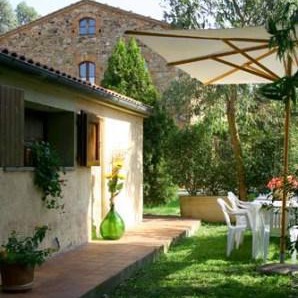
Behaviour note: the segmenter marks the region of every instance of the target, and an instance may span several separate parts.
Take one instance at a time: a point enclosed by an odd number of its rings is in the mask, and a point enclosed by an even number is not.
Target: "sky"
[[[101,0],[96,2],[98,2],[130,11],[147,16],[149,16],[155,19],[161,20],[163,16],[163,10],[160,5],[161,0]],[[26,4],[35,8],[38,13],[43,16],[52,12],[79,1],[80,0],[25,0]],[[24,0],[9,0],[14,9],[18,4]]]

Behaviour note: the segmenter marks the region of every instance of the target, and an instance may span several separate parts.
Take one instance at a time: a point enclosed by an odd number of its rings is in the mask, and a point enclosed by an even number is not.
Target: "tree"
[[[11,4],[6,0],[0,0],[0,34],[4,33],[16,27],[17,21],[16,23],[16,18],[13,11]]]
[[[167,136],[173,125],[170,119],[165,112],[159,105],[158,100],[158,94],[153,84],[147,67],[145,61],[137,44],[135,39],[131,39],[127,45],[122,38],[116,45],[108,61],[108,67],[104,74],[104,78],[101,86],[111,89],[140,101],[146,104],[150,104],[154,106],[153,114],[148,118],[144,120],[143,154],[144,174],[144,202],[150,205],[155,205],[163,203],[173,197],[174,189],[171,177],[166,168],[164,149]]]
[[[197,0],[163,0],[170,8],[169,12],[165,12],[165,19],[182,28],[201,28],[208,24],[214,27],[243,27],[249,25],[260,25],[264,24],[268,14],[273,9],[282,2],[281,0],[275,1],[269,0],[265,1],[257,0],[205,0],[201,1]],[[243,154],[237,125],[236,108],[236,104],[241,93],[238,86],[232,86],[218,87],[222,89],[222,94],[225,98],[226,102],[226,113],[229,126],[231,145],[235,156],[239,195],[243,200],[246,196],[247,192],[246,179],[246,173]]]
[[[101,83],[103,87],[114,90],[120,93],[127,95],[127,76],[126,72],[128,71],[127,66],[127,50],[126,45],[123,39],[119,39],[119,40],[114,48],[112,53],[108,60],[108,65],[106,70],[104,74],[104,77]]]
[[[157,101],[158,94],[153,84],[148,70],[146,66],[146,63],[136,42],[135,39],[131,38],[127,46],[123,39],[119,39],[108,61],[108,67],[104,74],[104,77],[101,83],[103,87],[109,88],[147,104],[153,104]]]
[[[32,7],[27,5],[25,1],[21,1],[17,6],[15,10],[16,17],[17,19],[18,25],[23,25],[28,23],[38,18],[39,16],[36,10]]]

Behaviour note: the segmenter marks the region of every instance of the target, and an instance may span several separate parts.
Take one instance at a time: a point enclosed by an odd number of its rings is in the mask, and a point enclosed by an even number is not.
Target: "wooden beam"
[[[138,31],[132,30],[128,30],[124,32],[126,33],[124,34],[139,36],[145,36],[160,37],[164,37],[181,39],[185,38],[186,39],[193,39],[198,40],[196,39],[207,40],[223,40],[227,39],[233,41],[247,42],[266,43],[268,44],[269,40],[269,39],[248,38],[228,38],[200,36],[196,36],[179,34],[179,29],[178,31],[177,29],[178,33],[166,33],[154,32]]]
[[[210,59],[215,58],[223,57],[236,54],[239,53],[238,51],[234,50],[233,51],[229,51],[218,53],[197,57],[175,61],[167,63],[167,65],[172,66],[176,66],[184,64],[206,60]],[[264,44],[262,45],[244,48],[243,51],[249,52],[252,51],[260,50],[264,49],[268,49],[268,44]]]
[[[258,66],[270,75],[276,79],[279,79],[280,77],[264,65],[262,64],[258,61],[249,55],[242,49],[239,48],[232,43],[228,40],[225,40],[224,42],[239,53],[240,54],[252,62],[252,63],[257,65]]]
[[[274,77],[273,77],[269,75],[264,72],[259,71],[257,72],[251,69],[247,68],[247,64],[243,65],[238,65],[219,58],[212,59],[223,64],[233,67],[233,68],[247,72],[257,76],[262,77],[266,79],[274,81],[275,80]]]
[[[202,83],[205,85],[209,85],[213,84],[226,77],[240,70],[235,68],[233,69],[228,71],[213,78],[208,81]],[[269,56],[275,52],[276,52],[276,48],[274,49],[272,49],[264,54],[263,54],[255,59],[260,60]],[[252,63],[253,62],[249,62],[244,64],[241,66],[246,66],[246,67],[251,65]]]

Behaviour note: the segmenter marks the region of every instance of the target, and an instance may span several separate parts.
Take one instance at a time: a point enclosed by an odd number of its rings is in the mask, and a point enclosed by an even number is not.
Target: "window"
[[[100,166],[100,122],[99,118],[95,115],[81,111],[78,117],[78,143],[77,141],[78,147],[78,161],[81,166]]]
[[[81,63],[80,62],[79,69],[79,76],[82,80],[90,82],[91,84],[95,84],[95,64],[91,62],[86,61]]]
[[[32,166],[32,159],[30,146],[33,142],[43,140],[49,142],[55,149],[59,156],[62,166],[74,166],[75,158],[75,113],[68,111],[56,109],[51,107],[26,101],[24,99],[24,91],[7,86],[0,86],[0,167],[13,167]]]
[[[79,31],[80,35],[95,35],[96,27],[96,23],[94,19],[90,18],[84,18],[79,21]]]

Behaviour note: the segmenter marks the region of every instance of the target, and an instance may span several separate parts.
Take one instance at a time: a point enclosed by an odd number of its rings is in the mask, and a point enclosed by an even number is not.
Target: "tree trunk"
[[[238,184],[239,194],[240,199],[246,200],[247,190],[245,179],[245,171],[244,164],[239,136],[236,123],[236,113],[235,106],[237,99],[237,89],[235,85],[230,85],[226,94],[226,107],[227,117],[232,147],[236,163],[237,180]]]

